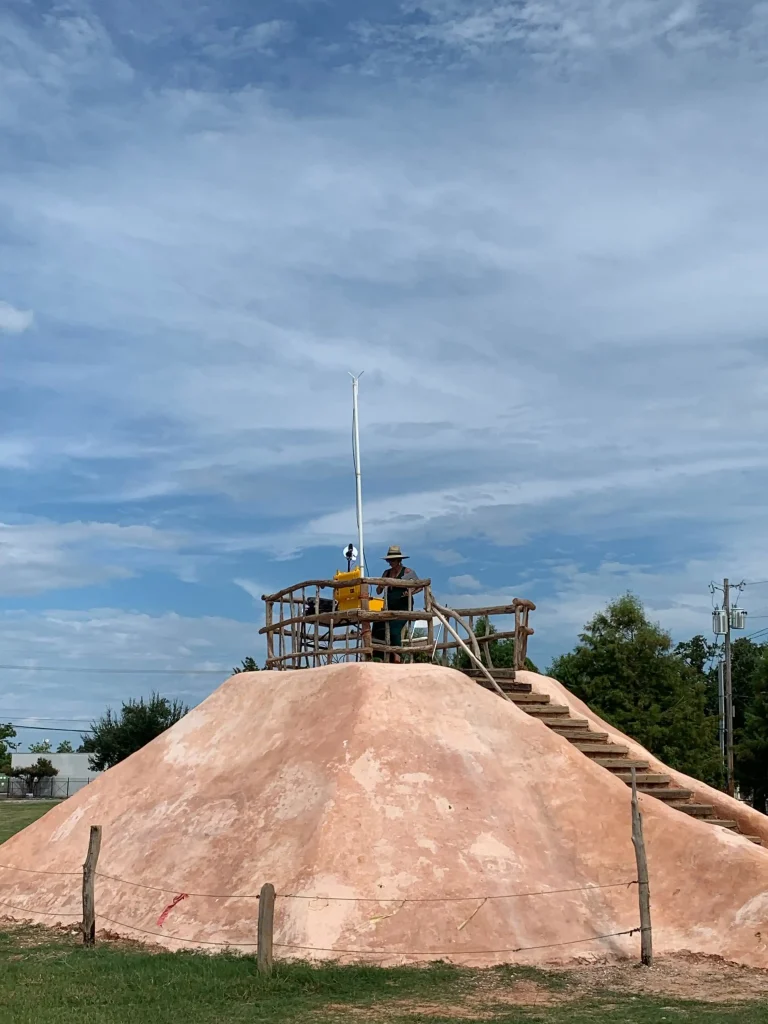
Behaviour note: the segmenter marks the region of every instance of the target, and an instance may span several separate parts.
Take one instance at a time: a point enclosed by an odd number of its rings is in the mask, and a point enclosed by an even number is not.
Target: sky
[[[528,597],[537,603],[529,654],[542,667],[573,646],[584,623],[609,600],[631,589],[676,639],[711,631],[711,579],[768,580],[764,511],[768,457],[768,193],[764,182],[768,156],[768,2],[697,0],[280,0],[43,2],[6,0],[0,20],[0,720],[36,724],[21,739],[59,738],[123,699],[156,690],[194,704],[213,690],[246,654],[263,659],[261,594],[342,568],[341,547],[355,537],[349,371],[361,372],[361,431],[367,560],[372,570],[389,544],[400,544],[442,600],[456,607]],[[755,587],[742,602],[758,623],[768,612],[768,587]]]

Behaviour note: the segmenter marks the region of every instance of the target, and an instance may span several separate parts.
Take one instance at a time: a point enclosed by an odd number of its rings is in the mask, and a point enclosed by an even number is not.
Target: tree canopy
[[[252,672],[259,671],[259,667],[254,658],[248,655],[246,658],[242,659],[240,667],[233,667],[232,671],[234,675],[245,672]]]
[[[102,771],[112,767],[144,746],[182,718],[190,709],[180,701],[168,699],[153,692],[148,699],[123,701],[119,715],[108,708],[104,715],[92,723],[90,735],[84,736],[81,750],[90,754],[89,763],[92,770]]]
[[[704,676],[707,652],[697,642],[683,651],[673,649],[671,635],[647,618],[642,604],[635,595],[627,594],[610,603],[588,623],[575,650],[554,660],[549,672],[615,727],[628,734],[670,766],[713,784],[722,782],[722,766],[718,744],[718,719],[709,709],[707,680]]]
[[[28,748],[30,753],[35,753],[42,754],[52,752],[52,743],[47,739],[42,741],[30,743]]]
[[[16,738],[17,734],[12,724],[8,723],[0,723],[0,773],[8,775],[11,769],[11,753],[17,749],[18,744],[10,741]]]

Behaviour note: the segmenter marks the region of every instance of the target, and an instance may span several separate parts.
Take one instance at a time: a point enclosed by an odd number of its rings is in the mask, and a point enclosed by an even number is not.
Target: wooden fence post
[[[83,918],[81,927],[83,934],[83,941],[86,946],[95,946],[95,875],[100,849],[102,833],[102,826],[90,826],[90,832],[88,849],[83,868],[82,903],[83,911]]]
[[[632,840],[635,851],[638,876],[639,903],[641,934],[641,960],[644,965],[650,967],[653,963],[651,915],[650,908],[650,894],[647,859],[642,826],[642,817],[639,809],[636,780],[636,769],[632,767],[631,772],[632,794]]]
[[[272,972],[273,954],[273,938],[275,891],[274,887],[271,883],[267,883],[262,886],[259,901],[257,939],[257,968],[259,973],[269,976]]]

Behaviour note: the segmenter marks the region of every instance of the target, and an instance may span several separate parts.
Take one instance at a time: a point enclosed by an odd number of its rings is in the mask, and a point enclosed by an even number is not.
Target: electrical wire
[[[2,723],[10,725],[14,730],[26,730],[52,732],[61,732],[81,735],[86,734],[90,734],[92,730],[87,728],[79,729],[60,727],[53,725],[39,726],[10,723]]]
[[[104,667],[52,666],[34,665],[7,665],[0,664],[1,671],[57,672],[113,674],[162,675],[215,675],[220,676],[229,672],[229,669],[181,669],[134,668]]]

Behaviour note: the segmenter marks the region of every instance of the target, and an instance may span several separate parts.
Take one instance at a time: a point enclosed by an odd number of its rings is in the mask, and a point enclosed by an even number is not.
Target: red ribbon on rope
[[[167,905],[158,918],[156,922],[157,926],[162,926],[172,909],[180,902],[188,897],[188,893],[182,893],[176,896],[175,896],[171,903]]]

